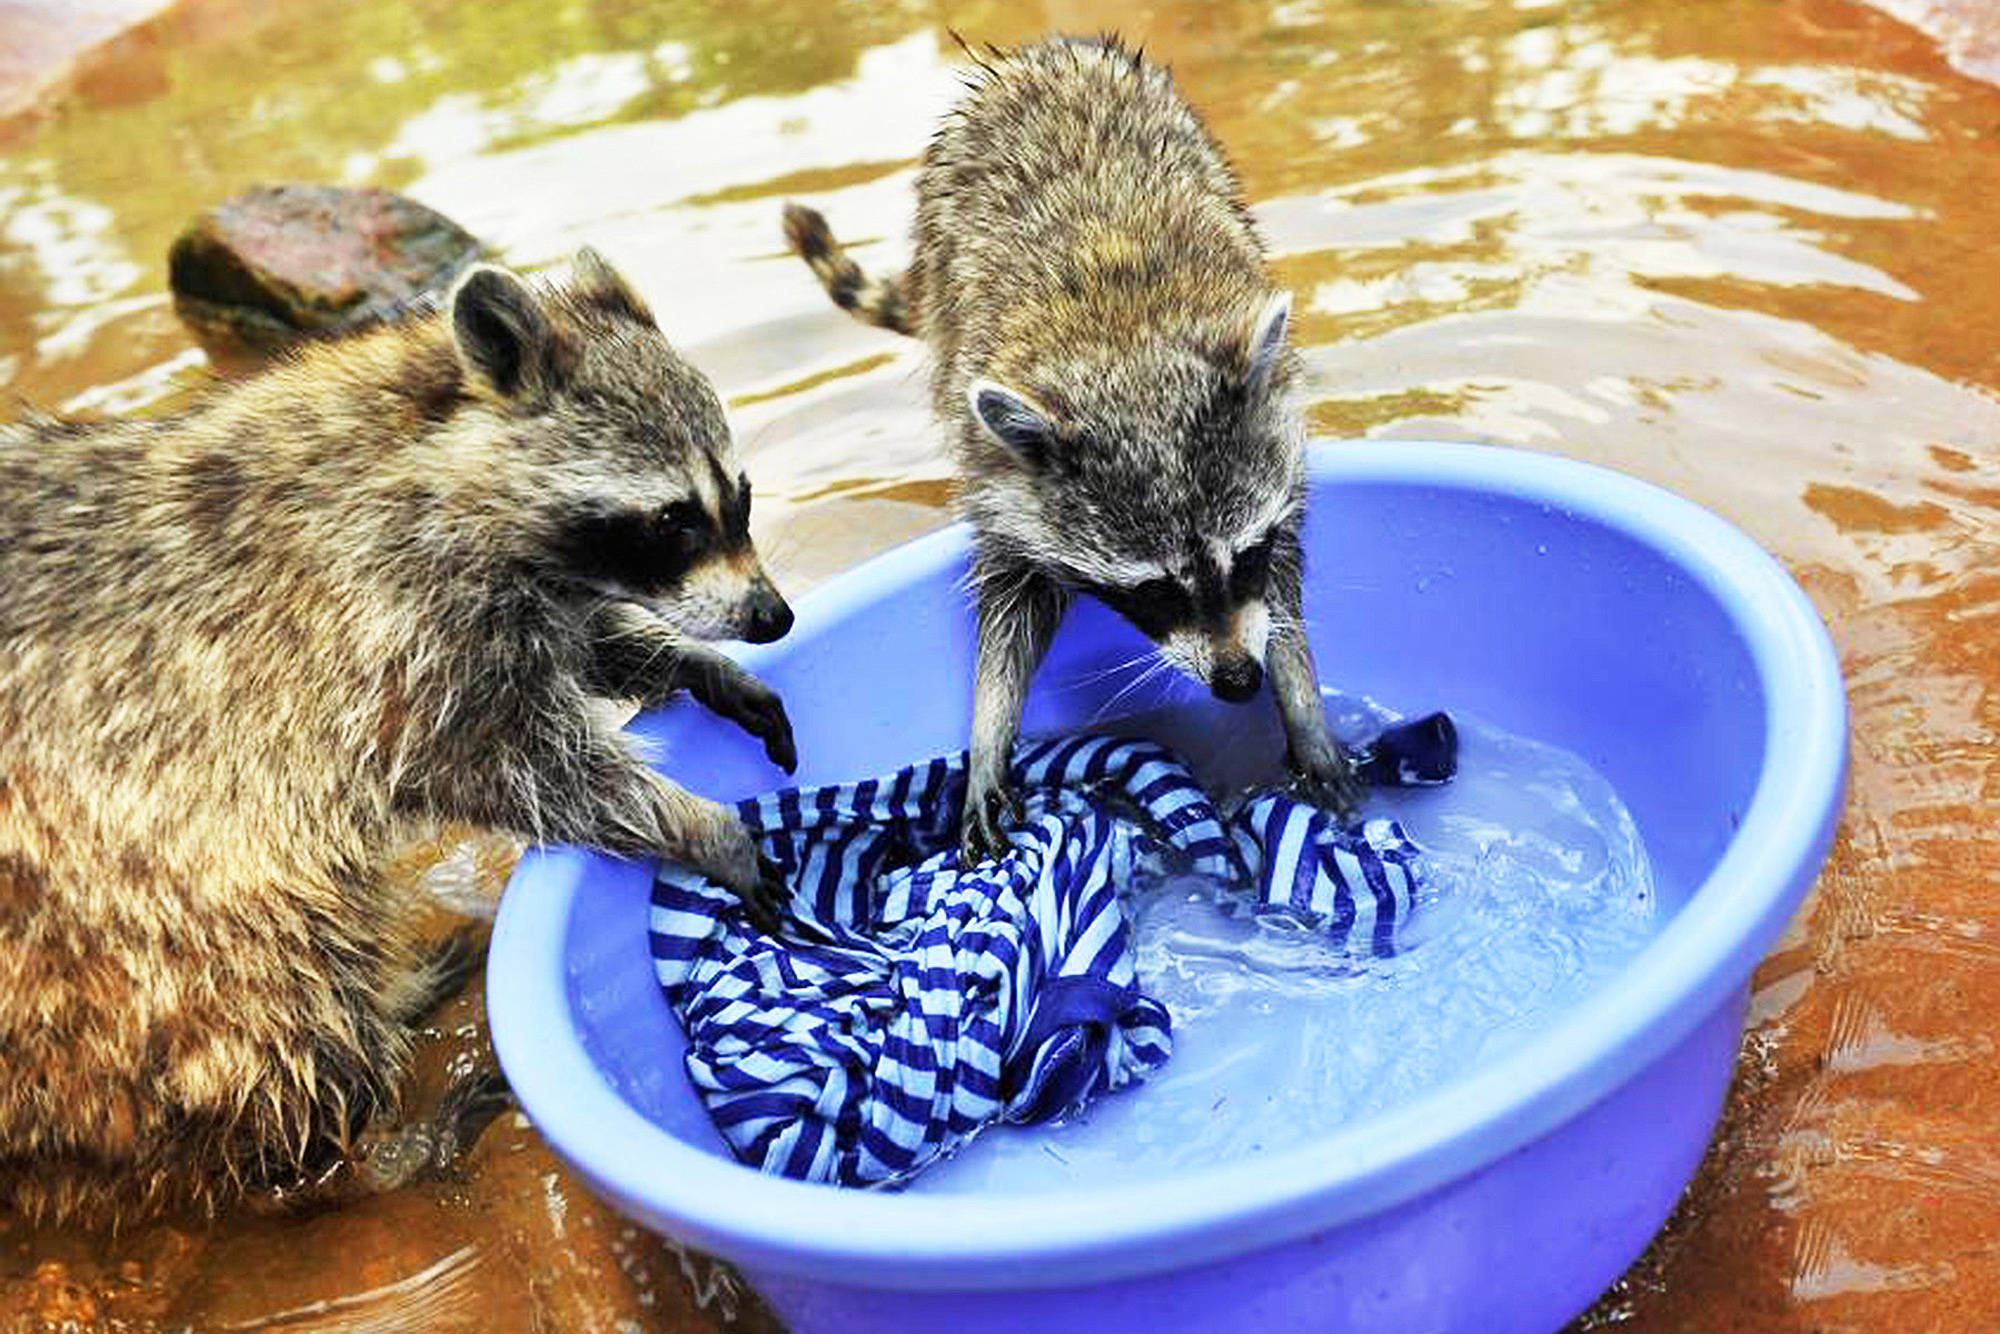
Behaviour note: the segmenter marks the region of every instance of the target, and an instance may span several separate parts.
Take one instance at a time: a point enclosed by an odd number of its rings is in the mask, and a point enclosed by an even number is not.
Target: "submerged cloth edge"
[[[732,1152],[762,1171],[861,1186],[902,1181],[991,1121],[1038,1122],[1143,1078],[1169,1058],[1170,1017],[1139,988],[1120,887],[1182,873],[1257,886],[1249,907],[1314,920],[1341,945],[1385,956],[1416,904],[1415,848],[1391,820],[1352,829],[1281,793],[1264,794],[1225,820],[1177,758],[1154,742],[1073,736],[1017,747],[1013,773],[1027,813],[1006,859],[970,870],[957,867],[955,845],[964,784],[963,752],[858,783],[770,794],[739,803],[739,813],[795,886],[788,940],[751,929],[733,896],[682,868],[666,868],[656,881],[650,934],[657,975],[688,1036],[687,1070]]]

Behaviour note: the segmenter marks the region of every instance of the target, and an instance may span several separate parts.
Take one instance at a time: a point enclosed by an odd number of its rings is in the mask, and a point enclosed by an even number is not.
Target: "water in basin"
[[[1466,717],[1459,717],[1460,773],[1444,787],[1375,790],[1363,814],[1392,816],[1427,853],[1415,908],[1389,957],[1375,957],[1361,941],[1339,948],[1309,922],[1241,913],[1231,887],[1188,877],[1142,888],[1131,899],[1141,986],[1168,1006],[1174,1025],[1173,1059],[1138,1090],[1103,1098],[1066,1122],[1030,1128],[995,1127],[911,1183],[924,1191],[1021,1191],[1115,1183],[1240,1159],[1335,1130],[1424,1093],[1506,1051],[1581,1000],[1641,948],[1655,926],[1653,881],[1638,829],[1611,787],[1577,755]],[[1124,717],[1106,730],[1155,738],[1179,750],[1211,791],[1230,795],[1272,781],[1282,745],[1267,713],[1201,701]],[[1334,730],[1351,739],[1369,735],[1394,716],[1365,701],[1328,697]]]

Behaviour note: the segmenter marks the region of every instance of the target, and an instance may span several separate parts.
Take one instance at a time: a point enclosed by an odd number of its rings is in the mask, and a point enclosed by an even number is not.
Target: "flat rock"
[[[479,242],[451,220],[414,200],[387,190],[307,185],[256,186],[199,216],[175,241],[169,254],[169,275],[177,312],[204,342],[218,341],[260,352],[275,351],[302,338],[342,335],[398,316],[449,285],[459,272],[487,252]]]

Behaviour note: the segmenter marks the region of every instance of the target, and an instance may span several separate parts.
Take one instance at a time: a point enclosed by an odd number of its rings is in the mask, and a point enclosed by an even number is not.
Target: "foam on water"
[[[1334,1131],[1420,1095],[1498,1056],[1575,1004],[1637,952],[1655,927],[1653,882],[1638,830],[1610,786],[1576,755],[1455,714],[1460,738],[1460,774],[1446,787],[1374,791],[1364,813],[1393,816],[1425,851],[1417,905],[1389,958],[1335,946],[1311,922],[1239,913],[1229,887],[1187,878],[1145,888],[1131,900],[1141,987],[1166,1005],[1173,1018],[1174,1056],[1144,1087],[1102,1099],[1065,1124],[995,1128],[919,1177],[910,1188],[929,1191],[1014,1191],[1121,1182],[1239,1159]],[[1273,721],[1205,701],[1120,720],[1107,731],[1153,737],[1179,751],[1212,792],[1235,794],[1274,780],[1271,761],[1283,751]],[[1329,724],[1349,741],[1370,735],[1396,716],[1365,702],[1329,696]]]

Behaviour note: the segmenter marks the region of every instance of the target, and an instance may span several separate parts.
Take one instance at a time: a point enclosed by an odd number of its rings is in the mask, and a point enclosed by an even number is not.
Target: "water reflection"
[[[207,373],[162,296],[166,245],[188,217],[253,180],[337,180],[405,188],[533,267],[590,241],[627,270],[723,392],[759,488],[759,537],[791,592],[944,520],[949,475],[930,422],[918,347],[844,318],[777,241],[777,202],[795,194],[822,207],[868,266],[889,269],[906,257],[914,161],[957,85],[950,29],[1004,44],[1050,29],[1127,31],[1174,69],[1234,155],[1298,308],[1320,430],[1352,436],[1479,438],[1606,462],[1687,493],[1741,524],[1789,563],[1834,624],[1856,726],[1849,814],[1815,899],[1760,974],[1739,1088],[1686,1212],[1585,1326],[1638,1330],[1963,1328],[1953,1312],[2000,1310],[1992,1044],[1973,1017],[2000,1010],[2000,697],[2000,454],[2000,260],[1982,200],[1999,165],[2000,92],[1956,73],[1920,34],[1850,0],[1644,0],[1612,5],[1354,0],[881,3],[709,0],[261,5],[187,0],[82,68],[67,98],[0,137],[0,394],[112,412],[162,402]],[[84,1243],[0,1224],[0,1306],[92,1301],[104,1319],[281,1327],[432,1271],[464,1328],[665,1326],[725,1318],[693,1311],[679,1263],[590,1202],[522,1127],[502,1124],[483,1142],[461,1186],[287,1229],[156,1231],[105,1259]],[[1880,0],[1881,8],[1931,29],[1960,69],[2000,69],[2000,24],[1970,0]],[[480,1038],[475,999],[436,1035],[435,1069]],[[557,1276],[531,1293],[517,1275],[539,1268]]]

